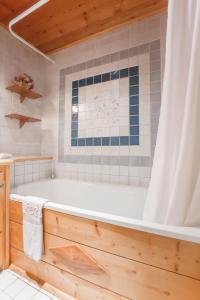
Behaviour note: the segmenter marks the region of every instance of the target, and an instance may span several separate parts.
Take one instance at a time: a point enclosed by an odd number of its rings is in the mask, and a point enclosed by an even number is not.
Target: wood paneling
[[[131,299],[144,299],[147,294],[149,299],[165,299],[166,295],[170,295],[169,299],[187,299],[185,293],[184,289],[186,289],[191,285],[192,290],[190,295],[197,299],[194,297],[195,293],[200,293],[200,282],[178,275],[144,264],[115,255],[98,250],[94,248],[78,244],[56,236],[46,233],[44,238],[45,244],[45,254],[41,260],[62,270],[63,270],[99,286]],[[73,267],[73,261],[71,262],[71,266],[69,266],[69,257],[67,249],[63,251],[61,260],[60,261],[59,256],[55,255],[51,252],[52,248],[62,249],[73,246],[78,248],[99,265],[103,268],[104,272],[96,273],[90,267],[80,270]],[[23,252],[22,243],[22,228],[21,224],[11,223],[11,247],[12,247]],[[71,254],[76,259],[75,266],[80,259],[81,254],[71,252]],[[63,254],[66,254],[66,264],[64,259]],[[184,284],[188,285],[184,288]]]
[[[41,261],[37,263],[30,259],[24,256],[23,252],[20,251],[14,248],[11,248],[11,262],[15,265],[25,270],[28,276],[38,278],[38,281],[43,282],[42,286],[46,282],[70,295],[76,299],[83,300],[92,300],[97,299],[108,300],[127,300],[127,298],[121,296],[111,292],[96,285],[92,284],[87,281],[82,279],[67,272],[61,270],[45,262]]]
[[[13,27],[16,32],[32,44],[41,50],[47,53],[60,49],[84,39],[112,29],[122,24],[137,20],[140,20],[148,16],[156,14],[167,9],[167,0],[83,0],[75,0],[71,1],[61,0],[52,0],[33,13],[22,20]],[[4,8],[0,21],[6,25],[8,21],[12,19],[23,7],[27,7],[36,1],[13,1],[9,0],[5,6],[5,1],[0,1],[0,8]]]
[[[7,25],[8,22],[19,14],[21,13],[37,2],[39,1],[35,0],[17,0],[19,1],[13,0],[1,0],[0,3],[0,23]]]
[[[166,299],[175,300],[179,299],[184,300],[188,299],[195,300],[199,300],[200,290],[200,281],[196,280],[141,263],[122,258],[118,256],[109,254],[98,250],[81,245],[87,252],[104,265],[106,271],[104,275],[84,274],[78,276],[67,269],[64,264],[51,255],[49,249],[53,246],[68,245],[69,241],[47,234],[45,234],[45,242],[46,254],[39,264],[32,261],[25,257],[22,251],[13,247],[18,245],[13,243],[11,249],[11,262],[24,269],[28,272],[38,277],[40,281],[46,281],[75,297],[81,300],[97,298],[99,293],[103,293],[107,290],[117,299],[118,295],[122,297],[137,300],[164,300]],[[17,224],[13,224],[14,228],[11,235],[20,236],[20,234],[16,228]],[[87,285],[88,294],[84,294],[85,285]],[[110,299],[110,296],[106,295],[104,299]],[[65,284],[70,281],[70,288]],[[21,225],[18,224],[19,232]],[[75,291],[70,290],[74,287]],[[76,296],[79,290],[78,297]]]
[[[148,264],[177,273],[200,279],[200,245],[195,243],[187,242],[161,236],[140,231],[124,228],[117,226],[74,216],[61,213],[50,210],[44,209],[44,228],[47,233],[75,242],[123,257]],[[10,205],[11,209],[10,213],[10,217],[13,222],[22,223],[22,217],[21,204],[14,201],[10,201]]]

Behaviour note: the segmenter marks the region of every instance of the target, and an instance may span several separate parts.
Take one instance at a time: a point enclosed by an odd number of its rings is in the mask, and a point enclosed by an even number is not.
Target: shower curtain
[[[167,30],[165,72],[164,77],[161,110],[159,124],[158,133],[151,179],[143,216],[144,220],[166,224],[189,226],[200,226],[200,0],[169,0]]]

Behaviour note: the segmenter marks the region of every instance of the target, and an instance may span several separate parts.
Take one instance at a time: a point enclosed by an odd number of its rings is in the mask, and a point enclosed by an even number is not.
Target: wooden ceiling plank
[[[52,0],[22,20],[13,27],[16,33],[41,50],[47,53],[58,50],[83,40],[111,30],[122,25],[133,21],[140,20],[148,16],[156,14],[167,9],[167,0],[75,0],[71,1],[61,0]],[[17,1],[13,0],[0,0],[0,22],[3,22],[6,26],[10,19],[11,19],[38,1],[36,0],[21,0]]]
[[[106,22],[113,19],[113,23],[110,25],[113,26],[115,22],[117,26],[121,22],[125,22],[129,20],[130,12],[133,12],[132,15],[137,13],[140,8],[144,9],[144,7],[148,7],[149,0],[139,0],[131,2],[130,6],[127,5],[127,10],[122,11],[124,4],[128,1],[110,0],[109,2],[109,6],[107,1],[94,0],[98,5],[96,9],[91,5],[87,9],[87,13],[83,13],[86,11],[81,9],[81,12],[76,12],[76,14],[72,15],[68,18],[66,23],[66,16],[64,16],[63,22],[59,19],[59,26],[47,26],[43,32],[38,32],[32,35],[27,36],[21,35],[26,39],[37,47],[53,39],[61,37],[62,35],[66,35],[77,30],[79,28],[84,30],[85,28],[94,22],[99,22],[101,28],[103,23],[106,28]],[[94,13],[98,10],[98,14]],[[131,3],[134,2],[134,5]]]
[[[63,44],[65,49],[67,44],[71,46],[72,45],[82,40],[84,40],[92,36],[97,36],[100,32],[104,33],[113,29],[114,28],[121,26],[121,22],[117,24],[111,19],[109,20],[105,20],[105,24],[109,24],[109,28],[105,27],[103,23],[101,27],[100,27],[98,23],[93,23],[88,27],[80,28],[79,30],[63,36],[44,44],[39,44],[39,48],[48,53],[54,52],[63,48]],[[153,12],[148,10],[144,10],[144,15],[135,14],[129,17],[122,23],[127,24],[133,21],[138,21],[154,14]],[[157,11],[158,13],[164,10],[163,9],[159,7]]]
[[[80,12],[76,12],[76,14],[71,15],[66,22],[66,15],[64,19],[63,17],[63,21],[62,24],[60,20],[59,25],[55,26],[56,25],[49,26],[42,32],[36,32],[38,33],[31,36],[27,35],[26,39],[30,41],[37,46],[42,41],[43,43],[47,41],[53,37],[55,38],[56,36],[58,37],[64,34],[66,34],[79,28],[85,27],[89,22],[89,20],[86,20],[97,10],[93,8],[95,7],[90,7],[90,10],[89,8],[86,14],[84,10]]]
[[[51,26],[53,22],[61,23],[60,22],[62,19],[62,15],[64,16],[65,22],[68,22],[68,18],[70,18],[73,13],[73,11],[77,12],[80,6],[81,8],[85,2],[85,0],[75,0],[68,2],[70,1],[62,0],[52,0],[38,10],[34,12],[26,18],[25,18],[14,26],[15,30],[18,31],[18,30],[23,34],[30,33],[28,29],[26,27],[27,24],[30,24],[35,27],[33,28],[38,31],[43,29],[40,28],[46,27],[44,28]],[[90,0],[89,3],[93,1],[94,0]],[[67,20],[66,18],[67,15]]]
[[[52,42],[50,41],[47,45],[46,43],[38,45],[40,49],[42,49],[46,51],[49,51],[50,44],[54,44],[58,42],[65,41],[65,44],[71,44],[75,42],[78,36],[79,35],[80,35],[80,39],[82,39],[88,35],[91,36],[91,35],[95,35],[100,32],[104,32],[107,31],[107,26],[109,27],[108,31],[109,30],[113,29],[114,27],[119,26],[123,23],[126,23],[134,20],[138,20],[145,17],[153,14],[153,13],[147,6],[143,7],[144,6],[139,6],[136,11],[136,7],[132,10],[131,17],[128,11],[123,19],[122,20],[121,15],[117,16],[116,15],[114,19],[112,16],[104,20],[99,23],[98,20],[95,21],[89,24],[89,26],[85,26],[79,30],[77,31],[73,31],[69,34],[63,35],[62,37],[58,37],[57,40],[52,40]],[[161,7],[157,7],[157,12],[159,12]],[[143,14],[142,16],[141,11],[142,9]]]
[[[95,12],[94,3],[97,3],[96,8],[99,9],[104,1],[108,3],[107,0],[100,0],[102,1],[92,0],[88,2],[88,3],[84,5],[82,4],[83,0],[77,0],[75,5],[69,10],[64,10],[62,6],[57,9],[56,14],[56,18],[50,18],[51,14],[48,13],[42,14],[38,11],[38,21],[34,22],[29,17],[27,20],[28,24],[32,29],[32,33],[30,33],[30,29],[25,24],[25,19],[16,25],[14,28],[15,31],[20,33],[24,38],[30,40],[34,43],[35,41],[34,39],[40,38],[45,37],[47,32],[50,34],[54,32],[57,33],[58,26],[61,30],[69,28],[81,17],[84,12],[90,11]],[[113,5],[111,4],[119,0],[109,0],[109,5]],[[54,6],[51,10],[55,10]],[[22,24],[24,26],[21,28]]]
[[[18,1],[14,0],[0,0],[0,22],[4,24],[4,26],[7,26],[10,20],[12,19],[30,7],[38,1],[36,0],[22,0]]]

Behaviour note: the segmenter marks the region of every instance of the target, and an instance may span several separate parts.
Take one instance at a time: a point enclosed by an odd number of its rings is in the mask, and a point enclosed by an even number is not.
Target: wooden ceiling
[[[167,0],[50,0],[49,2],[22,20],[13,27],[14,31],[43,52],[48,53],[52,52],[78,42],[89,37],[105,32],[123,24],[136,20],[140,20],[148,16],[156,14],[167,9]],[[37,2],[36,0],[0,0],[0,24],[7,27],[10,20]]]

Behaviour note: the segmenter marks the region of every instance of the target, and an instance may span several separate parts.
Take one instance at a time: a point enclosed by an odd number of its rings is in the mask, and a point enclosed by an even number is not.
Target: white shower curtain
[[[151,180],[144,212],[143,219],[154,222],[177,225],[190,226],[200,226],[200,0],[169,0],[167,32],[165,74],[164,77],[161,110],[159,124],[157,142],[156,146]]]

